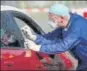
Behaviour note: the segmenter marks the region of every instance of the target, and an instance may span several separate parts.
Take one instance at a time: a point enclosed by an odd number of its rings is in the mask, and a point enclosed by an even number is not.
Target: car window
[[[24,27],[22,26],[26,25],[32,29],[30,30],[34,33],[40,34],[44,34],[45,33],[42,29],[38,24],[39,23],[35,23],[37,22],[33,19],[32,18],[32,17],[28,16],[30,15],[27,15],[24,13],[16,11],[9,11],[12,12],[13,17],[14,15],[14,19],[16,23],[17,25],[18,23],[19,28]]]
[[[2,28],[1,31],[1,47],[9,46],[10,47],[20,47],[19,41],[18,40],[15,36],[15,35],[9,32]]]
[[[10,15],[10,13],[4,12],[1,13],[1,27],[0,27],[0,32],[2,33],[0,35],[1,37],[0,37],[0,47],[2,48],[2,47],[22,47],[22,45],[21,44],[23,44],[20,42],[21,40],[19,39],[19,36],[18,36],[19,34],[17,35],[17,33],[20,33],[17,26],[14,22],[12,18],[12,15]],[[23,39],[21,38],[21,39]],[[18,32],[17,32],[18,31]],[[21,36],[20,36],[21,37]]]

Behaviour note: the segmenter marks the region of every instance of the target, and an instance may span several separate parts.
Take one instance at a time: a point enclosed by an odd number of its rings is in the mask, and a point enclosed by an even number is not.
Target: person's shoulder
[[[70,31],[77,31],[78,34],[81,30],[86,30],[87,28],[87,20],[81,16],[77,14],[73,14],[72,17],[72,19],[70,27]]]
[[[86,19],[82,16],[78,14],[74,13],[76,14],[72,14],[74,15],[74,18],[76,18],[76,21],[80,22],[78,21],[82,22],[80,21],[87,22],[87,19]]]
[[[79,26],[86,25],[87,27],[87,19],[86,19],[83,17],[77,14],[73,14],[74,20],[73,25],[75,25]]]

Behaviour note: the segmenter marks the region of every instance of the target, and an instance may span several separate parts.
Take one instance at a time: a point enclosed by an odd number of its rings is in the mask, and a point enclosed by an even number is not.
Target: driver
[[[1,28],[1,38],[0,39],[1,39],[0,43],[2,43],[1,46],[19,46],[19,45],[18,41],[14,35],[15,34],[12,34],[8,32]]]

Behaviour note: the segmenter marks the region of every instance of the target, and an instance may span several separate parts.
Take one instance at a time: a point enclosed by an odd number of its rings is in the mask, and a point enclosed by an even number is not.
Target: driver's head
[[[59,27],[64,28],[66,27],[70,18],[70,13],[68,12],[70,12],[68,7],[62,4],[56,4],[52,5],[49,9],[49,19],[51,22],[51,26],[53,26],[55,28]]]

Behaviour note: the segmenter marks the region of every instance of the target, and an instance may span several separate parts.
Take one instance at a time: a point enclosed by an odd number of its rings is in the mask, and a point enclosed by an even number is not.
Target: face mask
[[[58,28],[57,27],[57,24],[51,21],[49,21],[49,25],[54,29]]]

